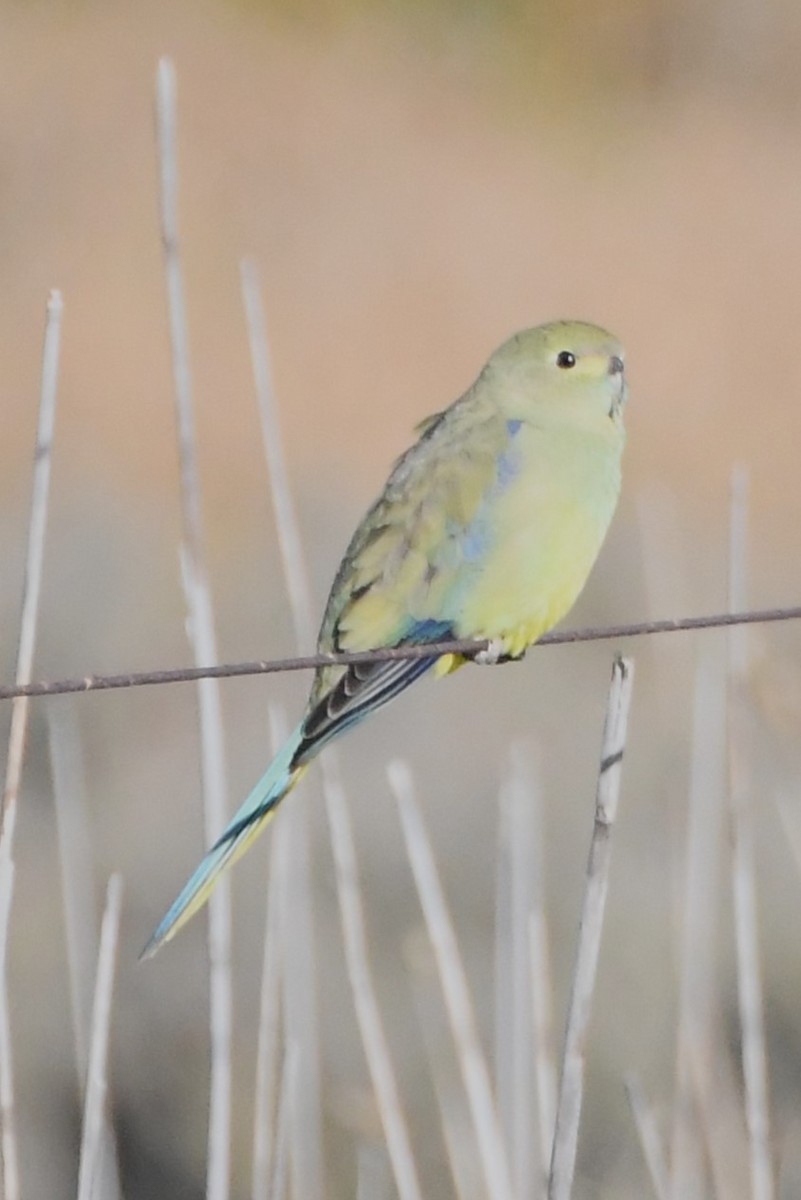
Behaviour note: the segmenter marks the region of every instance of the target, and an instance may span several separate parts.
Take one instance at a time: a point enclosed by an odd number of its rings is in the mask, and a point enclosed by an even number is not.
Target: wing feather
[[[453,634],[461,593],[481,566],[477,545],[480,539],[482,507],[498,481],[499,463],[509,443],[510,432],[498,415],[465,410],[470,395],[426,423],[422,438],[397,462],[383,492],[355,532],[332,586],[318,641],[321,652],[371,649],[444,640]],[[433,666],[437,656],[419,659],[321,668],[316,674],[304,723],[304,737],[294,762],[306,762],[326,742],[393,698]]]

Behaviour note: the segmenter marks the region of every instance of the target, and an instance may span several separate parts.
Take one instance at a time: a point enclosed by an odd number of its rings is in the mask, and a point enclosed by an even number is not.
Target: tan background
[[[613,534],[572,622],[605,622],[724,606],[728,472],[736,459],[752,470],[752,601],[796,604],[801,593],[799,449],[801,368],[801,14],[789,3],[760,6],[576,2],[557,15],[536,6],[417,7],[184,4],[10,4],[0,4],[0,391],[3,419],[0,445],[2,677],[12,674],[45,295],[60,286],[66,308],[38,676],[173,665],[188,661],[177,554],[180,520],[153,138],[153,83],[158,54],[172,54],[179,76],[181,214],[209,550],[222,657],[279,656],[293,650],[252,393],[238,282],[238,259],[251,254],[264,283],[277,390],[319,608],[350,531],[419,418],[456,396],[508,331],[555,316],[579,315],[611,327],[627,344],[632,394],[625,492]],[[611,646],[535,652],[523,667],[425,684],[344,744],[342,758],[354,808],[379,983],[429,1196],[449,1195],[399,945],[420,918],[382,769],[391,753],[414,760],[488,1037],[490,1033],[495,796],[512,736],[541,742],[559,1022],[570,970]],[[202,922],[148,968],[135,966],[137,950],[201,849],[195,695],[187,688],[80,698],[73,704],[84,742],[99,890],[110,869],[123,870],[127,888],[114,1033],[113,1098],[127,1196],[197,1197],[203,1191],[207,1066]],[[676,994],[674,902],[681,870],[694,653],[718,635],[632,646],[639,674],[601,972],[577,1196],[641,1197],[647,1185],[622,1092],[622,1073],[636,1066],[663,1105],[670,1097]],[[36,705],[22,802],[12,950],[14,1032],[26,1196],[73,1195],[78,1123],[44,708]],[[797,1127],[801,1054],[797,917],[801,885],[774,808],[776,793],[798,800],[799,631],[785,627],[757,637],[759,867],[777,1154]],[[292,802],[307,807],[313,843],[330,1196],[353,1194],[355,1111],[368,1102],[366,1075],[344,979],[323,807],[313,778]],[[236,873],[236,1196],[246,1196],[265,850]],[[305,681],[294,677],[224,685],[231,805],[264,766],[268,701],[299,710]],[[737,1035],[726,887],[719,967],[727,1038],[736,1061]]]

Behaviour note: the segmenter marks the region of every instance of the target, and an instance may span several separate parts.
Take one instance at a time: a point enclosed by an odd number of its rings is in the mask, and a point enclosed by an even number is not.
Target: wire
[[[179,668],[120,674],[94,675],[50,681],[39,681],[20,686],[0,686],[0,701],[20,696],[35,697],[120,689],[195,681],[202,678],[226,678],[316,669],[323,666],[368,663],[454,654],[472,659],[489,645],[486,641],[456,640],[346,653],[318,654],[271,660],[246,661],[207,667]],[[549,646],[714,628],[759,624],[801,619],[801,606],[727,613],[617,625],[553,631],[540,638],[536,646]]]

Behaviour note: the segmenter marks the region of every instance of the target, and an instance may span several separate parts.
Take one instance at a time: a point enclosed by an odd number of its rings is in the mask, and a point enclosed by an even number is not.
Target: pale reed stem
[[[161,225],[177,423],[183,524],[182,577],[188,617],[188,632],[196,665],[218,662],[212,598],[205,559],[200,480],[198,468],[184,281],[179,241],[177,200],[178,180],[176,96],[176,78],[173,63],[165,57],[159,61],[157,81],[157,130],[160,176]],[[231,932],[230,882],[223,877],[210,900],[208,919],[211,1069],[207,1167],[207,1200],[227,1200],[230,1188],[232,985],[230,956]],[[198,685],[203,806],[206,844],[211,845],[223,830],[227,815],[224,744],[220,690],[217,680],[205,678]]]

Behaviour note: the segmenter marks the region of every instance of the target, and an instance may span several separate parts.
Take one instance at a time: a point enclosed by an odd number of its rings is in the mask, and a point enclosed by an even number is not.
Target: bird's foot
[[[480,665],[495,665],[506,660],[509,656],[504,654],[504,643],[502,639],[491,639],[486,648],[477,653],[473,661]]]
[[[522,660],[526,652],[525,648],[518,653],[506,653],[504,640],[499,638],[490,640],[487,647],[476,654],[473,661],[480,665],[494,665],[512,662],[518,662]]]

